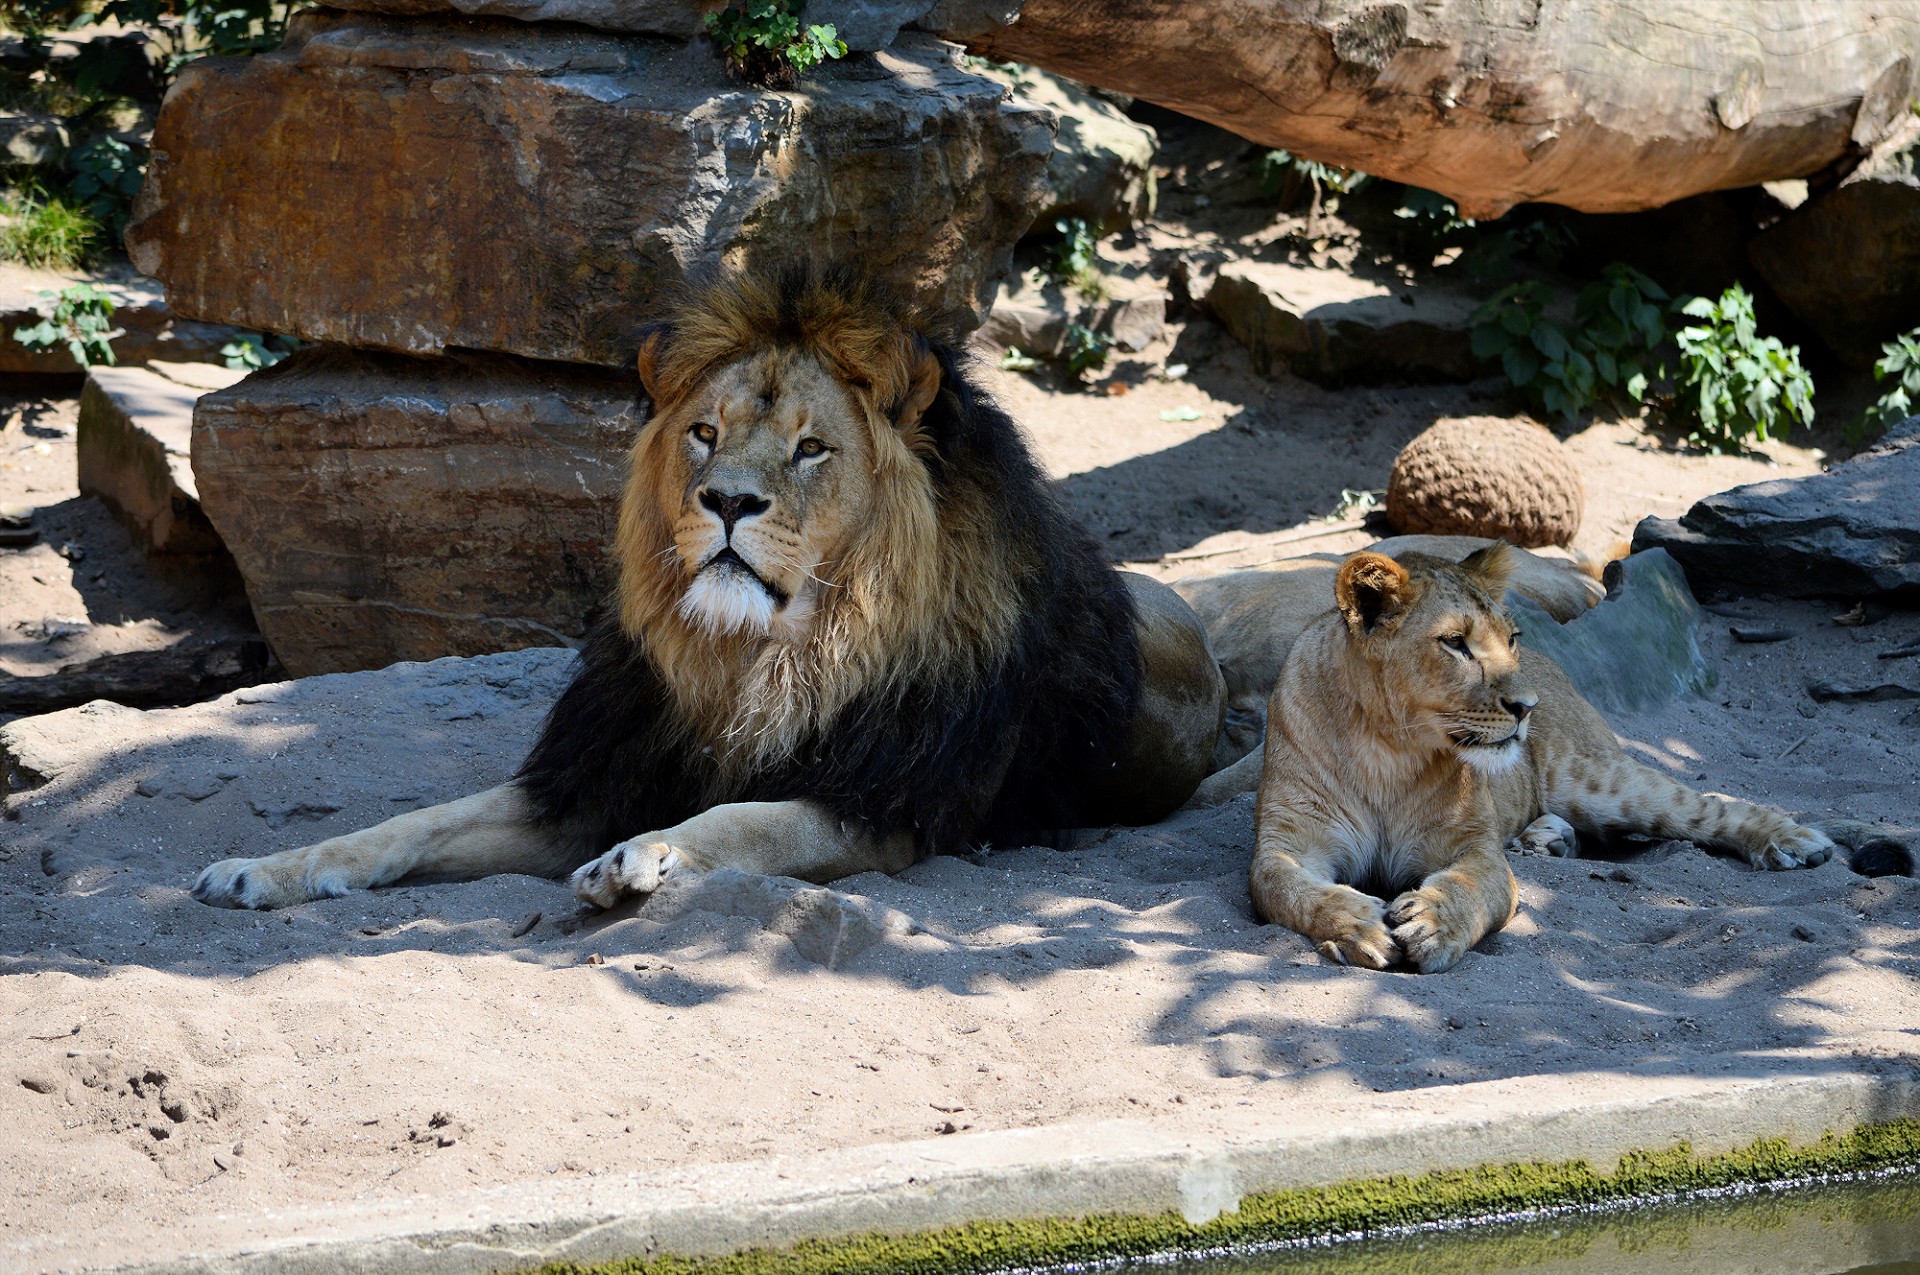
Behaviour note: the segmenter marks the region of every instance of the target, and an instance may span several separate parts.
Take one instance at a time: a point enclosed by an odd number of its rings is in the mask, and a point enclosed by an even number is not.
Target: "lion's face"
[[[1418,554],[1405,554],[1398,562],[1378,554],[1359,554],[1346,561],[1336,582],[1336,595],[1356,649],[1379,671],[1416,743],[1450,751],[1484,772],[1503,770],[1521,760],[1529,715],[1538,698],[1522,674],[1518,656],[1518,630],[1497,603],[1509,569],[1504,544],[1476,553],[1459,565]]]
[[[785,349],[760,352],[726,366],[662,419],[659,507],[672,512],[672,550],[686,581],[678,609],[690,623],[714,633],[772,634],[793,639],[805,633],[830,583],[833,568],[863,523],[872,501],[873,443],[862,407],[851,390],[806,352]]]

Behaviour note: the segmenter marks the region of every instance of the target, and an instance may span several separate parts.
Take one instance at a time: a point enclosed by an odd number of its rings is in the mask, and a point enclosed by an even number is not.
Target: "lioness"
[[[1250,885],[1261,918],[1301,932],[1329,960],[1380,969],[1402,959],[1424,973],[1448,969],[1483,937],[1512,919],[1518,888],[1503,852],[1510,839],[1521,852],[1572,854],[1575,835],[1650,834],[1731,849],[1760,869],[1818,866],[1834,852],[1829,838],[1759,805],[1704,796],[1628,758],[1605,723],[1549,658],[1518,645],[1516,628],[1499,605],[1512,565],[1507,547],[1499,543],[1455,563],[1421,554],[1356,553],[1335,577],[1336,607],[1307,627],[1289,652],[1270,699]]]
[[[896,871],[931,853],[1075,825],[1149,822],[1178,807],[1205,774],[1224,714],[1224,684],[1193,612],[1164,585],[1115,572],[1052,496],[1014,423],[967,379],[956,354],[871,286],[847,274],[789,273],[778,279],[730,277],[704,290],[643,338],[637,368],[655,412],[634,446],[615,547],[619,572],[614,612],[588,636],[577,674],[514,780],[488,791],[298,850],[216,863],[200,874],[193,893],[207,903],[267,909],[393,882],[408,875],[567,874],[581,899],[603,907],[655,889],[666,874],[726,866],[824,881],[867,870]]]

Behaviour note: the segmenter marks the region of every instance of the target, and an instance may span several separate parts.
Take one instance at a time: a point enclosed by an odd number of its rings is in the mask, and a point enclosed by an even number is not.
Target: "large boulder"
[[[1377,381],[1451,382],[1472,380],[1486,365],[1473,355],[1470,339],[1471,317],[1478,303],[1472,294],[1432,281],[1415,286],[1371,279],[1342,270],[1281,263],[1238,261],[1220,267],[1205,302],[1225,327],[1246,346],[1256,372],[1285,371],[1327,385]]]
[[[1920,416],[1897,425],[1878,446],[1823,473],[1746,485],[1702,499],[1678,520],[1647,518],[1635,529],[1634,549],[1662,547],[1684,566],[1695,591],[1704,594],[1752,594],[1815,597],[1877,598],[1910,604],[1920,600]]]
[[[1859,368],[1872,365],[1885,341],[1920,325],[1920,178],[1915,171],[1916,150],[1903,150],[1861,169],[1837,188],[1808,201],[1756,236],[1749,246],[1750,260],[1778,297],[1838,355]]]
[[[1153,212],[1156,193],[1153,163],[1158,136],[1153,128],[1130,119],[1113,104],[1088,92],[1084,86],[1029,66],[987,66],[986,73],[1006,83],[1016,97],[1052,112],[1058,123],[1054,148],[1045,173],[1049,197],[1035,217],[1034,230],[1048,231],[1059,218],[1083,218],[1102,235],[1122,231]]]
[[[702,33],[707,14],[725,7],[726,0],[333,0],[332,8],[413,16],[454,14],[503,17],[526,21],[568,22],[622,34],[661,35],[685,39]],[[807,0],[802,18],[808,24],[831,24],[852,52],[875,51],[893,44],[902,26],[919,19],[934,7],[934,0]]]
[[[581,636],[612,580],[608,557],[628,448],[645,416],[631,375],[474,354],[425,360],[324,348],[309,350],[199,401],[194,423],[193,463],[203,507],[239,564],[259,627],[291,675],[375,668],[392,662],[570,642]]]
[[[1878,143],[1905,114],[1919,84],[1920,0],[1668,0],[1655,6],[1522,0],[1116,0],[1026,0],[1013,24],[988,30],[972,4],[950,15],[947,32],[988,57],[1027,63],[1171,107],[1266,145],[1441,192],[1471,217],[1490,218],[1521,202],[1546,201],[1594,212],[1634,212],[1698,193],[1817,173]]]
[[[284,49],[247,59],[208,58],[185,67],[163,106],[127,245],[140,269],[164,281],[176,313],[320,340],[425,355],[453,347],[625,367],[660,293],[701,268],[853,259],[924,306],[977,322],[1042,198],[1053,125],[1043,110],[1007,100],[1003,85],[960,69],[952,48],[918,35],[885,52],[818,67],[794,92],[756,91],[729,77],[707,46],[496,19],[399,19],[319,10],[295,18]]]

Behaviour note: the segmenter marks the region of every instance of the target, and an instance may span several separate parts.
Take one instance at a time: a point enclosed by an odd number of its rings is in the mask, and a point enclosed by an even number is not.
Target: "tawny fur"
[[[1426,973],[1446,969],[1513,916],[1518,890],[1503,850],[1572,854],[1574,834],[1601,837],[1641,832],[1731,850],[1759,869],[1815,866],[1832,854],[1828,838],[1762,806],[1700,794],[1628,758],[1603,720],[1548,658],[1517,644],[1515,627],[1498,605],[1512,563],[1501,545],[1455,564],[1415,553],[1394,560],[1368,552],[1347,559],[1336,580],[1337,608],[1309,625],[1292,647],[1270,699],[1250,888],[1261,917],[1303,933],[1329,960],[1378,969],[1403,961]]]

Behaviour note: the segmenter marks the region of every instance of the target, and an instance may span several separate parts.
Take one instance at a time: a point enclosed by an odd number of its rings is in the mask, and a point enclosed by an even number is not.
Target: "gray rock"
[[[0,163],[13,168],[53,168],[64,160],[71,143],[64,124],[58,117],[0,112]]]
[[[969,38],[981,36],[1017,21],[1023,0],[940,0],[915,24],[922,29],[939,33],[945,38],[965,43]]]
[[[1156,196],[1153,162],[1158,136],[1151,127],[1133,121],[1111,103],[1094,96],[1080,84],[1032,67],[990,65],[985,72],[1007,84],[1015,97],[1049,110],[1058,122],[1053,152],[1045,173],[1050,198],[1036,214],[1033,231],[1049,232],[1059,218],[1082,218],[1104,235],[1124,230],[1153,212]]]
[[[473,354],[428,361],[318,347],[201,400],[195,417],[193,459],[204,510],[233,552],[262,632],[285,667],[295,676],[376,667],[395,661],[569,643],[579,637],[613,580],[606,549],[615,527],[628,447],[644,418],[636,381],[627,374]]]
[[[1703,695],[1718,679],[1699,646],[1698,628],[1704,618],[1679,567],[1667,554],[1655,548],[1608,564],[1606,599],[1562,625],[1519,593],[1508,592],[1503,602],[1522,630],[1522,643],[1554,659],[1582,695],[1603,712],[1649,711],[1679,698]]]
[[[1700,593],[1862,598],[1908,603],[1920,599],[1920,416],[1897,424],[1877,446],[1822,473],[1741,486],[1700,500],[1678,520],[1647,518],[1635,529],[1634,548],[1662,547],[1679,561]]]
[[[226,558],[226,550],[200,506],[189,457],[194,403],[208,390],[239,381],[244,373],[210,365],[197,365],[200,370],[179,379],[145,367],[99,367],[90,370],[80,400],[77,437],[78,487],[83,494],[99,496],[125,523],[136,539],[148,552]]]
[[[1839,187],[1802,205],[1756,236],[1749,247],[1750,260],[1777,296],[1839,356],[1858,367],[1868,367],[1878,358],[1881,344],[1920,324],[1920,179],[1914,172],[1915,151],[1908,150],[1858,171]]]
[[[1446,382],[1472,380],[1485,367],[1470,350],[1470,317],[1479,302],[1470,294],[1436,282],[1413,286],[1374,281],[1344,271],[1288,264],[1242,261],[1222,265],[1206,295],[1206,305],[1247,348],[1256,371],[1265,374],[1283,370],[1324,385],[1379,381]]]
[[[1112,280],[1114,294],[1091,302],[1032,271],[1009,290],[1004,285],[975,341],[992,352],[1014,349],[1038,358],[1054,358],[1062,354],[1069,325],[1080,324],[1111,337],[1118,348],[1136,353],[1164,334],[1168,298],[1164,292],[1129,280]]]
[[[325,341],[425,355],[455,347],[628,368],[661,291],[720,263],[747,268],[852,258],[921,305],[973,328],[1041,200],[1053,121],[1040,109],[1008,100],[1001,84],[961,70],[953,48],[919,35],[879,54],[822,65],[792,91],[757,91],[729,77],[706,46],[493,19],[398,19],[320,10],[295,17],[284,49],[246,59],[203,59],[184,68],[162,107],[128,245],[136,266],[164,282],[177,313]]]

